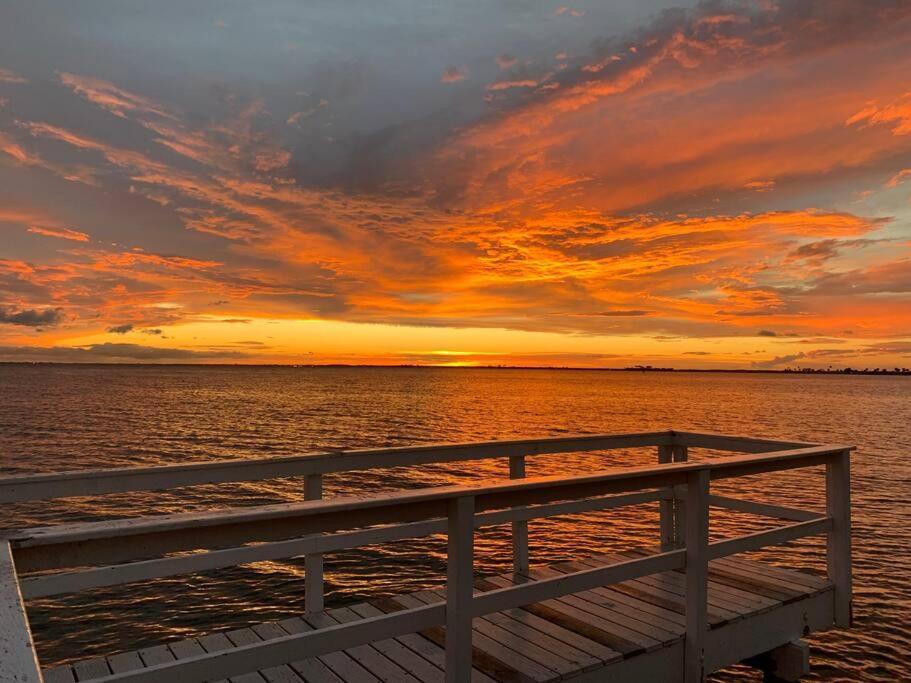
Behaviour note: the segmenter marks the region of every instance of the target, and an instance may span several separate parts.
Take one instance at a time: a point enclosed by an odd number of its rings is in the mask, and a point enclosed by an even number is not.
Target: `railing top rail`
[[[466,496],[475,497],[475,512],[632,490],[662,487],[684,483],[687,473],[706,469],[714,479],[823,464],[828,456],[851,450],[851,446],[833,445],[754,455],[741,455],[698,462],[685,462],[655,466],[611,469],[588,475],[568,477],[544,477],[505,481],[483,486],[451,486],[385,493],[363,498],[344,497],[327,500],[229,509],[206,512],[69,524],[15,531],[7,537],[14,548],[27,553],[28,548],[99,545],[105,545],[109,553],[125,558],[143,555],[142,539],[162,535],[174,538],[173,551],[218,546],[220,532],[229,531],[235,540],[239,529],[249,529],[249,537],[242,542],[279,539],[296,534],[332,531],[388,522],[415,522],[445,516],[450,499]],[[136,541],[136,548],[124,547],[118,551],[111,542],[125,542],[130,537]],[[55,563],[45,551],[40,568],[71,565]]]
[[[75,470],[49,473],[7,475],[0,478],[0,503],[95,495],[144,490],[165,490],[187,486],[267,479],[467,460],[489,459],[519,455],[539,455],[610,449],[674,445],[687,445],[753,453],[785,448],[802,448],[818,444],[716,434],[665,430],[624,434],[609,434],[447,444],[429,444],[384,448],[332,450],[291,456],[200,461],[168,465]]]
[[[672,430],[623,434],[609,434],[446,444],[429,444],[384,448],[332,450],[291,456],[222,460],[210,460],[168,465],[77,470],[49,473],[12,475],[0,478],[0,503],[148,490],[162,490],[195,485],[258,480],[285,477],[458,461],[499,458],[516,455],[539,455],[611,449],[670,445],[674,436]]]

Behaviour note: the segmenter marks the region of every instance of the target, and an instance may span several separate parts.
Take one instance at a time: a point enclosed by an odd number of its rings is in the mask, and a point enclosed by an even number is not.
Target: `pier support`
[[[802,640],[795,640],[745,661],[747,665],[760,669],[764,673],[764,683],[795,683],[810,672],[810,657],[808,644]]]

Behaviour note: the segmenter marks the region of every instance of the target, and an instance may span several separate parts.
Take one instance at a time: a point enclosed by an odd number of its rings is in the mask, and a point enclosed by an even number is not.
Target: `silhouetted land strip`
[[[790,368],[781,369],[729,368],[723,369],[658,367],[648,366],[634,366],[619,368],[604,368],[576,366],[530,365],[493,365],[461,366],[406,364],[354,364],[336,363],[312,364],[290,363],[148,363],[126,362],[66,362],[44,361],[0,361],[0,366],[8,365],[122,367],[265,367],[288,368],[366,368],[393,369],[500,370],[556,370],[610,372],[692,373],[737,374],[769,374],[858,375],[911,376],[911,368],[846,368],[842,369]]]

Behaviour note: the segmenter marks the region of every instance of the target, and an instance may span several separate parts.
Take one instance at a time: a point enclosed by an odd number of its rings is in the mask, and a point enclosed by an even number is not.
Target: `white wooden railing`
[[[322,609],[322,557],[323,553],[439,533],[448,534],[447,601],[98,679],[99,683],[168,681],[178,683],[227,677],[446,624],[446,680],[469,681],[471,666],[471,618],[666,570],[686,570],[685,680],[702,681],[707,624],[707,566],[712,559],[826,533],[828,576],[833,585],[835,625],[848,626],[851,606],[849,446],[831,446],[669,431],[651,433],[335,452],[292,457],[0,478],[0,503],[294,476],[306,476],[304,502],[46,527],[9,532],[0,542],[0,681],[41,681],[22,600],[271,559],[307,555],[306,609]],[[646,557],[478,594],[473,593],[474,528],[512,523],[515,570],[524,572],[528,569],[527,520],[650,502],[659,502],[661,551]],[[480,487],[453,486],[379,494],[368,497],[321,500],[321,475],[335,471],[508,457],[511,480]],[[826,512],[815,512],[710,494],[710,481],[820,465],[826,466]],[[658,466],[613,469],[583,476],[523,478],[526,456],[648,446],[658,447]],[[794,522],[771,530],[709,543],[708,526],[710,505],[760,514]],[[687,460],[690,447],[747,453],[697,462]]]

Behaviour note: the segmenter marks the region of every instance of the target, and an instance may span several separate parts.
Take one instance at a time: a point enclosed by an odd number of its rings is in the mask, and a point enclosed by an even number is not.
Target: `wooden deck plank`
[[[343,681],[371,683],[380,680],[364,668],[346,653],[342,652],[334,652],[319,657],[318,661],[324,664],[338,677]],[[290,634],[299,633],[313,630],[312,626],[299,617],[294,617],[277,622],[279,626]],[[306,674],[298,667],[298,662],[290,664],[293,668],[307,678]],[[302,660],[307,663],[314,660]]]
[[[739,586],[770,598],[780,600],[784,605],[806,596],[808,591],[806,589],[768,575],[757,574],[751,570],[744,570],[727,565],[715,565],[710,562],[710,570],[717,581]]]
[[[619,652],[625,657],[644,652],[645,648],[635,639],[631,640],[616,633],[616,625],[560,600],[552,599],[524,606],[523,609],[586,636]],[[517,584],[512,576],[502,575],[488,579],[484,582],[494,588],[505,588]]]
[[[538,663],[559,677],[579,671],[579,666],[546,646],[537,636],[538,632],[533,629],[522,629],[521,625],[507,617],[498,624],[487,615],[473,620],[473,629]],[[413,594],[418,598],[428,603],[445,601],[445,590],[421,591]]]
[[[669,611],[635,599],[622,593],[611,592],[609,588],[603,587],[587,591],[587,599],[603,607],[608,608],[658,628],[674,636],[680,636],[684,631],[684,616],[677,613]],[[581,563],[569,562],[553,566],[556,571],[567,573],[589,569],[596,565],[586,565]]]
[[[474,618],[472,625],[473,683],[548,683],[566,678],[597,679],[602,668],[610,681],[612,665],[628,666],[635,657],[647,657],[680,644],[685,622],[685,573],[668,571]],[[445,599],[444,588],[393,597],[221,633],[216,633],[48,669],[44,672],[46,683],[78,683],[179,659],[254,644],[267,640],[439,602]],[[416,633],[402,635],[313,658],[231,677],[230,683],[371,683],[377,681],[401,683],[445,683],[445,628],[441,626]],[[725,557],[710,563],[709,600],[720,630],[829,590],[832,585],[817,577],[784,568],[766,572],[764,564]],[[527,575],[506,574],[477,580],[478,591],[501,588],[615,563],[648,554],[648,550],[601,555],[534,569]]]
[[[108,663],[110,668],[113,673],[120,673],[144,668],[145,666],[140,657],[138,652],[134,651],[129,651],[115,654],[107,657]]]
[[[716,580],[712,573],[710,565],[708,585],[710,605],[716,605],[745,616],[760,611],[777,607],[783,604],[779,601],[737,586]],[[680,595],[685,595],[685,573],[674,571],[662,573],[662,579],[671,584],[678,586]],[[623,553],[616,557],[621,558],[639,557],[639,555]]]
[[[473,665],[499,681],[546,682],[554,677],[553,673],[531,661],[522,655],[502,645],[484,634],[474,631],[472,635],[473,655],[472,654]],[[406,609],[426,604],[413,596],[403,595],[391,599]],[[430,637],[436,639],[440,647],[445,647],[445,629],[441,627],[425,632]]]
[[[310,680],[319,683],[338,683],[339,679],[327,667],[316,660],[312,660],[320,665],[320,673],[307,678],[295,670],[290,663],[285,665],[265,669],[260,672],[270,683],[291,683]],[[284,636],[288,634],[274,622],[267,622],[251,626],[252,630],[260,639],[264,641]]]
[[[559,654],[573,663],[577,669],[584,671],[600,667],[605,661],[601,658],[593,655],[587,650],[580,650],[573,644],[574,638],[584,641],[599,649],[598,644],[584,639],[569,631],[537,617],[533,614],[516,609],[492,614],[488,616],[489,620],[498,625],[511,628],[518,633],[528,633],[529,639],[535,639],[543,646],[550,651]]]
[[[147,648],[143,648],[138,651],[141,658],[146,667],[148,667],[173,661],[176,659],[172,652],[169,650],[168,646],[163,644]]]
[[[268,682],[276,681],[283,683],[298,683],[301,679],[285,664],[283,667],[273,667],[268,670],[269,674],[265,671],[260,671],[256,673],[231,678],[231,683],[260,683],[264,680]],[[243,628],[226,632],[225,635],[234,646],[249,645],[262,642],[262,638],[250,628]]]
[[[711,561],[723,566],[728,565],[739,566],[743,568],[750,568],[761,574],[767,574],[790,580],[794,583],[816,590],[827,590],[832,584],[823,576],[819,576],[803,569],[791,569],[768,563],[763,563],[738,556],[721,558]]]
[[[406,634],[397,638],[413,650],[441,669],[445,670],[445,651],[441,645],[445,638],[442,627],[433,631],[411,634]],[[379,616],[385,613],[390,613],[404,609],[401,605],[397,604],[390,599],[380,599],[367,603],[360,603],[351,607],[354,611],[363,610],[364,616]],[[473,653],[473,662],[472,683],[496,683],[496,680],[479,669],[478,660],[485,656],[475,647]]]
[[[709,594],[708,614],[710,624],[715,626],[742,618],[749,613],[749,608],[734,603],[717,594]],[[677,581],[678,574],[671,572],[664,572],[642,577],[623,583],[628,585],[649,586],[660,590],[667,594],[675,595],[681,606],[685,608],[685,586]],[[614,563],[631,559],[618,555],[602,555],[591,559],[601,565]],[[649,555],[644,553],[640,556]]]
[[[401,681],[405,683],[419,683],[410,674],[397,664],[386,657],[371,645],[360,645],[344,651],[381,681]],[[324,628],[340,623],[328,614],[324,612],[303,616],[304,620],[316,628]]]
[[[45,683],[75,683],[76,679],[71,666],[69,665],[62,665],[42,670],[42,675]]]
[[[106,659],[103,656],[81,661],[73,664],[73,671],[77,681],[84,681],[109,675],[112,673]]]
[[[373,647],[421,681],[444,681],[445,676],[443,670],[435,666],[396,639],[387,639],[372,643]],[[350,623],[364,618],[349,608],[328,609],[328,614],[341,623]]]
[[[651,642],[664,643],[674,640],[679,634],[664,624],[655,624],[642,619],[626,610],[617,608],[613,605],[604,605],[605,601],[592,591],[583,591],[561,598],[567,602],[606,619],[619,625],[631,633],[637,633],[645,646],[650,648]],[[559,576],[562,572],[554,568],[533,569],[530,573],[533,578],[547,578]]]

